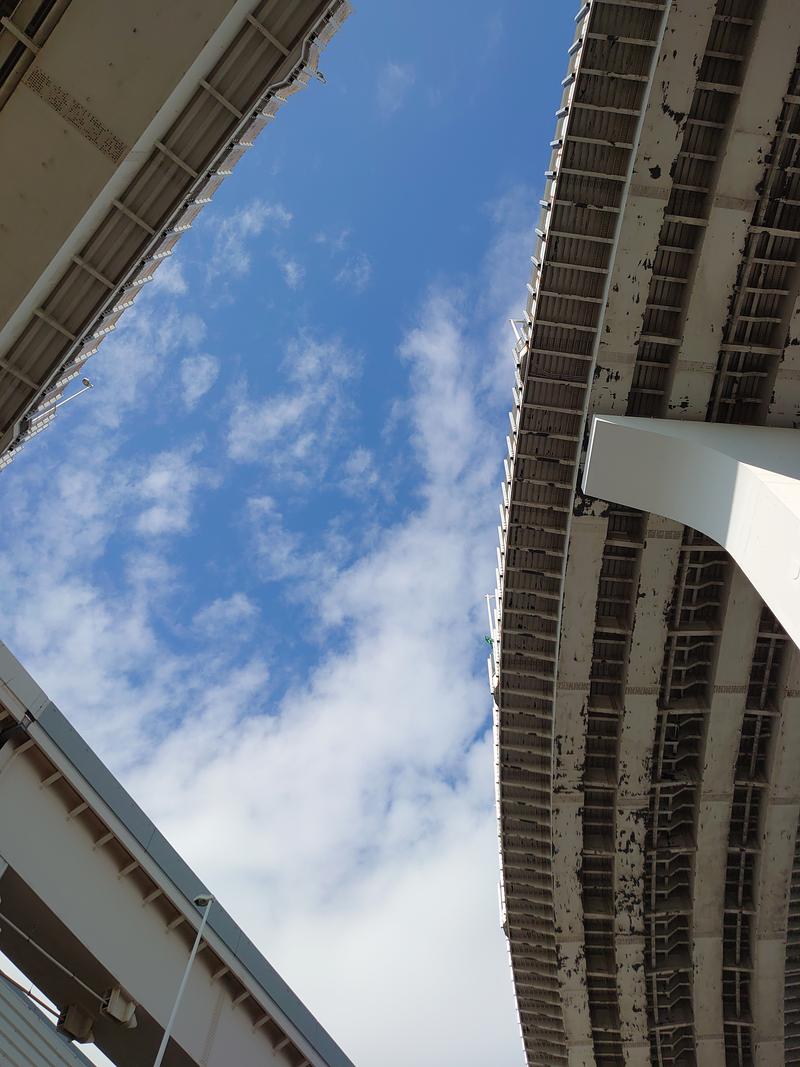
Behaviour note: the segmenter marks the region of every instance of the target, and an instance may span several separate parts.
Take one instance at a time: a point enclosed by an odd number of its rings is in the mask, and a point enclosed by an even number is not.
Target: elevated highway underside
[[[776,1065],[800,1063],[800,775],[800,656],[727,552],[697,532],[664,518],[583,496],[578,488],[593,413],[795,428],[800,418],[800,7],[792,0],[590,0],[579,11],[545,188],[526,318],[517,325],[517,371],[501,510],[500,561],[490,676],[496,707],[497,783],[503,906],[524,1044],[530,1065]]]
[[[53,422],[61,397],[166,258],[286,99],[318,75],[319,56],[350,11],[348,0],[143,0],[132,6],[98,0],[8,0],[0,5],[0,138],[4,163],[0,174],[0,384],[0,471],[28,440]]]

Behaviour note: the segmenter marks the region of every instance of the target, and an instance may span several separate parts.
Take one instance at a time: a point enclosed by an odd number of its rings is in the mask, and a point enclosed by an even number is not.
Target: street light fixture
[[[159,1067],[162,1063],[170,1038],[177,1013],[193,962],[197,953],[210,910],[215,898],[210,894],[204,893],[195,896],[193,902],[196,907],[203,908],[202,917],[192,949],[179,986],[173,1006],[153,1067]]]

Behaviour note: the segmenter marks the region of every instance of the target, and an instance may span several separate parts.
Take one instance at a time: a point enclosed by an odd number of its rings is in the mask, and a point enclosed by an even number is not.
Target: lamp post
[[[200,894],[194,898],[193,904],[204,909],[196,937],[175,998],[173,1006],[153,1067],[159,1067],[162,1063],[170,1038],[172,1029],[193,962],[197,953],[210,910],[212,904],[215,898],[209,894]]]
[[[67,397],[60,400],[36,414],[31,418],[30,423],[32,427],[43,418],[54,413],[72,400],[82,395],[94,387],[92,383],[88,378],[83,378],[82,383],[83,387],[81,389]]]

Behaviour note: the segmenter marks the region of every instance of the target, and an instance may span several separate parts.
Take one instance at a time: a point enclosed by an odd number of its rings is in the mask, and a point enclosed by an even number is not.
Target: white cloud
[[[512,300],[519,312],[524,305],[527,294],[525,284],[530,273],[530,250],[534,242],[534,218],[537,199],[532,189],[524,186],[515,186],[486,205],[485,210],[493,226],[493,238],[485,255],[484,272],[485,285],[482,291],[482,311],[490,313],[499,307],[502,311]]]
[[[498,453],[476,447],[476,438],[481,422],[475,391],[475,379],[466,374],[467,360],[471,358],[473,375],[480,377],[481,367],[474,352],[470,356],[467,350],[469,342],[460,332],[463,298],[457,293],[434,292],[429,299],[417,326],[410,331],[401,348],[401,353],[410,363],[416,398],[411,410],[415,441],[429,477],[429,492],[447,491],[460,478],[472,483],[487,478],[496,466]]]
[[[207,271],[208,280],[227,274],[240,277],[249,271],[251,264],[251,253],[247,243],[251,238],[259,236],[268,226],[276,231],[284,230],[292,221],[293,215],[281,203],[268,203],[257,198],[216,223],[213,249]]]
[[[356,293],[361,294],[367,287],[372,277],[372,263],[370,259],[365,253],[361,252],[346,261],[336,275],[335,280],[340,286],[350,289]]]
[[[187,292],[188,286],[183,272],[182,261],[174,256],[161,261],[151,284],[156,289],[172,295],[180,295]]]
[[[269,394],[259,399],[243,398],[235,406],[229,424],[227,440],[229,457],[241,462],[261,462],[277,472],[285,472],[297,477],[319,477],[325,472],[330,458],[328,450],[342,434],[350,405],[347,386],[357,372],[360,360],[336,339],[323,341],[308,335],[302,335],[289,343],[282,366],[290,389]]]
[[[175,730],[135,778],[139,793],[156,799],[156,811],[189,856],[232,904],[235,913],[358,1063],[395,1067],[453,1062],[473,1066],[519,1063],[518,1035],[502,936],[497,928],[496,847],[491,780],[492,749],[485,725],[489,702],[481,665],[482,597],[490,578],[494,459],[500,444],[482,421],[478,353],[460,331],[461,311],[458,297],[434,293],[402,348],[414,381],[409,409],[424,480],[424,507],[405,521],[386,530],[377,545],[348,568],[316,571],[312,585],[319,623],[345,635],[344,646],[283,697],[268,716],[242,718],[221,748],[212,729]],[[249,505],[261,525],[275,575],[303,576],[309,568],[297,539],[284,530],[274,499],[258,497]],[[388,1002],[415,1023],[385,1044],[385,1021]],[[364,1027],[365,1011],[376,1027]]]
[[[238,592],[226,598],[218,598],[204,607],[195,615],[194,626],[202,632],[219,637],[225,635],[226,631],[236,627],[245,622],[250,622],[258,616],[258,608],[246,594]]]
[[[3,477],[5,515],[12,529],[27,524],[37,537],[8,540],[0,547],[0,579],[9,641],[38,680],[101,753],[358,1065],[516,1067],[522,1062],[503,937],[498,929],[496,835],[483,644],[483,595],[490,585],[502,423],[486,379],[485,338],[464,333],[466,294],[432,292],[401,346],[411,385],[401,415],[412,429],[418,505],[381,528],[365,550],[335,555],[316,533],[297,534],[262,485],[261,465],[250,481],[225,487],[247,513],[224,560],[224,578],[198,606],[195,570],[167,555],[170,540],[152,533],[187,530],[199,489],[215,487],[192,440],[138,460],[119,451],[124,434],[142,434],[138,399],[127,399],[119,411],[120,434],[109,435],[101,424],[73,436],[56,463],[13,467]],[[226,434],[230,456],[325,483],[338,446],[345,452],[344,475],[369,479],[379,470],[368,450],[342,442],[358,360],[341,342],[300,335],[286,350],[284,386],[270,395],[238,397]],[[325,641],[307,667],[282,640],[285,604],[272,585],[257,599],[248,579],[260,567],[265,578],[303,589],[303,611]],[[128,368],[149,353],[163,307],[126,339]],[[116,574],[106,560],[121,527],[131,531],[124,574]],[[239,636],[226,637],[230,621],[260,637],[261,655],[243,653]],[[172,353],[199,331],[177,314],[169,333]],[[284,691],[268,688],[285,657],[299,673]],[[170,639],[170,625],[180,621],[191,603],[181,642]]]
[[[275,943],[276,923],[265,922],[254,907],[246,920],[262,928],[289,980],[301,989],[310,1006],[321,1012],[357,1065],[388,1067],[436,1067],[458,1063],[459,1067],[521,1067],[523,1062],[502,937],[497,928],[497,894],[486,870],[496,855],[496,831],[476,798],[485,793],[490,783],[479,777],[432,804],[407,804],[404,816],[426,828],[415,845],[401,850],[393,843],[374,871],[363,877],[357,889],[325,909],[303,911],[304,938],[292,942],[290,922]],[[334,961],[345,980],[332,982],[330,972],[318,966],[319,953]],[[398,1012],[409,1024],[392,1031],[392,1041],[387,1046],[386,1037]],[[476,746],[476,762],[492,758],[487,746]]]
[[[248,537],[248,558],[252,559],[253,571],[264,583],[285,582],[283,593],[292,602],[303,603],[306,597],[317,598],[319,593],[338,572],[343,562],[354,555],[353,536],[341,536],[335,525],[310,539],[303,532],[287,526],[280,508],[272,496],[254,495],[246,501],[244,512],[245,527]],[[315,629],[314,640],[318,636]]]
[[[385,118],[397,112],[403,106],[408,93],[414,84],[416,76],[413,67],[392,62],[388,62],[382,69],[379,75],[377,89],[377,101],[380,112]]]
[[[95,388],[90,396],[92,402],[83,406],[77,433],[93,432],[100,424],[106,431],[117,429],[133,409],[148,403],[148,417],[153,418],[153,405],[157,403],[162,379],[176,358],[196,349],[204,341],[206,330],[204,321],[193,311],[180,311],[172,304],[161,305],[157,314],[152,313],[154,302],[163,299],[163,292],[150,284],[138,298],[135,306],[127,312],[120,325],[103,343],[89,365]]]
[[[220,364],[216,358],[207,354],[198,354],[184,358],[180,365],[180,376],[183,393],[183,401],[186,408],[190,410],[194,408],[201,397],[205,395],[215,382],[219,374]]]
[[[344,491],[353,496],[358,496],[368,493],[376,488],[380,481],[372,452],[364,447],[357,447],[347,458],[343,465],[342,471],[343,475],[341,482]]]
[[[349,228],[337,229],[318,231],[314,236],[314,242],[329,248],[331,252],[342,252],[346,248],[351,232]]]
[[[258,404],[245,401],[238,406],[232,418],[228,436],[229,455],[236,460],[245,461],[264,460],[270,454],[264,451],[265,447],[280,442],[281,447],[285,442],[284,433],[299,429],[306,406],[306,398],[302,392],[291,394],[282,394]],[[308,435],[300,428],[292,450],[300,457],[307,451]]]
[[[250,527],[255,555],[259,565],[261,577],[268,581],[276,581],[287,578],[294,578],[308,572],[310,562],[303,552],[300,537],[285,528],[283,518],[273,498],[266,496],[258,496],[248,499],[246,507],[246,514]]]
[[[179,499],[196,480],[187,455],[156,455],[143,474],[137,459],[124,460],[116,451],[120,437],[110,438],[102,426],[87,426],[72,435],[71,448],[63,450],[56,465],[43,462],[8,470],[3,485],[8,515],[36,514],[38,537],[17,540],[0,548],[0,583],[14,620],[3,636],[44,687],[55,695],[80,730],[85,730],[101,755],[123,770],[145,756],[153,743],[191,711],[216,708],[236,716],[262,698],[268,670],[260,657],[248,659],[233,645],[220,643],[218,634],[200,643],[205,653],[186,655],[170,648],[164,632],[157,634],[156,619],[163,624],[186,598],[186,577],[167,557],[169,538],[151,536],[155,531],[172,531],[187,521],[187,500],[174,500],[175,481]],[[111,542],[129,533],[118,574],[109,573],[104,564]],[[143,493],[150,505],[141,511]]]
[[[281,269],[286,283],[289,288],[294,290],[299,288],[302,284],[305,276],[305,268],[294,259],[290,258],[285,260],[281,264]]]
[[[522,186],[515,186],[487,205],[486,209],[493,226],[494,235],[485,257],[482,271],[484,283],[474,310],[479,317],[492,320],[486,365],[483,380],[490,387],[493,397],[509,403],[509,371],[513,338],[508,319],[518,319],[524,317],[527,294],[525,284],[530,273],[530,250],[533,246],[536,197],[532,189]]]
[[[189,526],[193,493],[203,481],[202,473],[192,461],[193,449],[159,453],[151,459],[148,469],[142,474],[138,482],[138,496],[146,505],[136,520],[136,528],[139,533],[154,536],[186,532]]]

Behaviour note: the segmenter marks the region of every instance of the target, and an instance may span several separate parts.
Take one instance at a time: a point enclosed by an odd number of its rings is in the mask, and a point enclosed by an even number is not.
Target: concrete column
[[[800,644],[800,436],[790,429],[606,416],[594,416],[583,482],[585,494],[663,515],[701,531],[729,552],[796,644]]]

